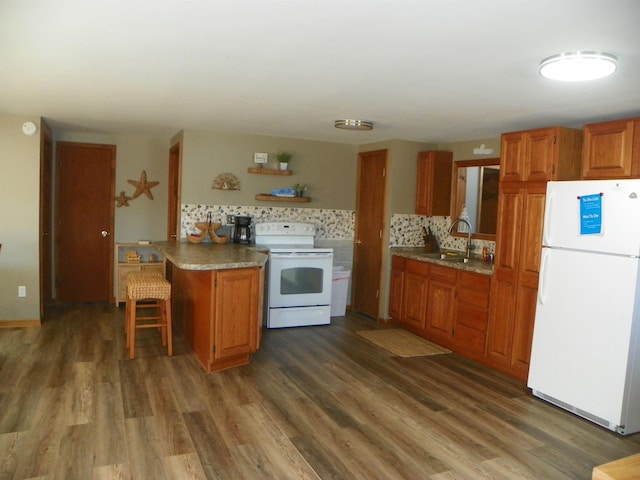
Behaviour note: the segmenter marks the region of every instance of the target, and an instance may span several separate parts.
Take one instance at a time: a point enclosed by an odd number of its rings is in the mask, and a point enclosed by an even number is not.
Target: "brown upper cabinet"
[[[582,131],[558,126],[503,134],[501,140],[500,182],[530,182],[556,180],[571,180],[580,178],[580,154],[582,147]]]
[[[584,144],[582,162],[582,179],[613,179],[636,178],[640,177],[640,118],[632,118],[613,121],[589,124],[584,126]]]
[[[420,215],[437,216],[446,216],[450,214],[452,169],[453,152],[435,151],[418,152],[417,167],[417,179],[416,202],[415,213]]]

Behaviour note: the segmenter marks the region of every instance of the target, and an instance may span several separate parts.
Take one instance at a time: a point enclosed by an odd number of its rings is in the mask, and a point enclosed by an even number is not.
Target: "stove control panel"
[[[255,224],[255,234],[262,236],[315,236],[316,230],[315,224],[299,222],[265,222]]]

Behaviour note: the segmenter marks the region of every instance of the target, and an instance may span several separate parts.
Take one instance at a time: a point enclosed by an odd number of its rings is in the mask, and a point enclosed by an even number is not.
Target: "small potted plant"
[[[307,189],[307,185],[305,184],[296,184],[292,187],[295,191],[296,197],[303,197],[304,195],[304,193]]]
[[[288,163],[290,160],[292,156],[292,154],[288,152],[281,152],[276,155],[276,159],[278,160],[280,166],[280,170],[287,170],[288,168]]]

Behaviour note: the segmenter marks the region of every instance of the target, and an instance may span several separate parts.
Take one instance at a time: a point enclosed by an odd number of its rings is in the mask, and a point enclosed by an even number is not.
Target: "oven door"
[[[333,253],[290,252],[284,253],[272,253],[270,255],[268,291],[270,308],[311,306],[320,305],[329,305],[331,300],[332,273]]]

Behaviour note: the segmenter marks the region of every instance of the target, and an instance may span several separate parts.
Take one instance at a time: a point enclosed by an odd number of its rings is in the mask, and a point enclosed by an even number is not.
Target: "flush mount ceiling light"
[[[358,130],[362,131],[367,130],[372,130],[373,126],[373,122],[361,120],[351,119],[345,119],[343,120],[335,120],[335,127],[337,128],[349,130]]]
[[[554,80],[567,81],[580,81],[593,80],[605,77],[615,72],[617,64],[617,60],[615,56],[609,53],[590,51],[579,51],[558,54],[543,59],[540,64],[540,74],[544,77]]]

